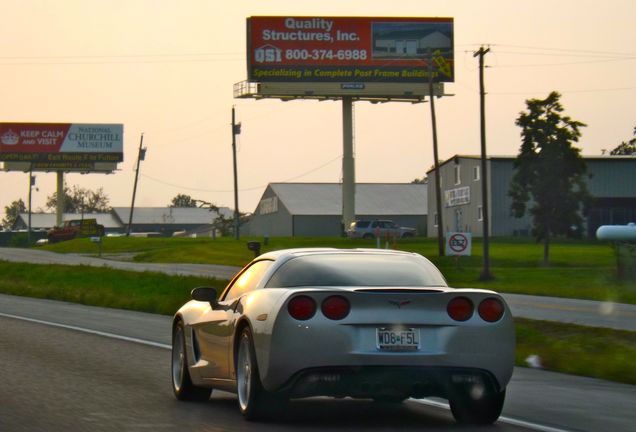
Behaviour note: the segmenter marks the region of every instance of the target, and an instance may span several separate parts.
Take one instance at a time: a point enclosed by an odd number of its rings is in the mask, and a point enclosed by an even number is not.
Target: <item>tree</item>
[[[634,129],[634,137],[630,141],[626,142],[624,141],[610,152],[610,155],[636,155],[636,126]]]
[[[25,204],[21,198],[12,202],[9,206],[5,206],[5,217],[2,222],[3,228],[9,229],[13,226],[21,213],[26,213],[27,209]]]
[[[211,212],[216,214],[213,225],[214,229],[218,230],[221,236],[228,236],[234,233],[234,216],[226,218],[224,214],[221,212],[219,207],[212,203],[201,200],[194,200],[200,208],[207,208]],[[251,216],[250,214],[239,212],[239,227],[250,220]]]
[[[587,125],[562,114],[564,110],[559,101],[561,95],[553,90],[546,99],[531,99],[526,101],[527,111],[521,112],[515,123],[521,128],[522,142],[519,153],[514,163],[515,170],[509,193],[513,201],[511,209],[514,216],[522,218],[528,209],[532,217],[533,234],[538,242],[544,241],[544,266],[549,264],[549,247],[551,235],[568,234],[582,231],[582,218],[580,210],[584,211],[589,197],[585,179],[586,165],[580,154],[580,150],[572,145],[581,136],[580,129]],[[527,209],[530,200],[532,206]]]
[[[197,207],[197,201],[190,196],[185,194],[177,194],[171,201],[170,207],[177,208],[186,208]]]
[[[104,213],[110,211],[109,200],[108,196],[104,192],[102,187],[94,191],[74,185],[72,190],[65,186],[64,189],[64,207],[63,211],[66,213]],[[57,208],[57,191],[51,195],[47,197],[46,206],[48,209],[53,210]]]

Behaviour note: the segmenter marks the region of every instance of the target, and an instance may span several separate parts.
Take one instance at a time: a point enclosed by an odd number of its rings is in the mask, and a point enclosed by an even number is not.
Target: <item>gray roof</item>
[[[206,208],[164,207],[140,207],[134,209],[133,218],[133,224],[212,224],[217,214]],[[124,224],[128,224],[130,213],[130,207],[113,207],[112,211]],[[219,212],[226,217],[232,217],[232,211],[226,207],[221,207]]]
[[[111,213],[87,213],[83,214],[77,213],[63,213],[63,221],[74,219],[96,219],[98,224],[103,225],[107,229],[114,229],[121,228],[121,224],[117,220]],[[56,213],[31,213],[31,225],[33,229],[48,229],[54,227],[56,224]],[[25,225],[28,225],[28,213],[21,213],[19,217]]]
[[[427,184],[377,183],[357,183],[355,189],[355,215],[427,215]],[[272,183],[268,186],[274,191],[282,205],[293,215],[342,215],[342,185],[338,183]]]

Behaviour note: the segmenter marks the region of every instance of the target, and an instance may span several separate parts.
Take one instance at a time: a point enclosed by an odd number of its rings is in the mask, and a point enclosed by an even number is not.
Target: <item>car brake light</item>
[[[494,298],[487,298],[480,303],[478,309],[479,314],[482,319],[488,322],[495,322],[501,319],[504,312],[504,308],[503,304],[500,299]]]
[[[471,318],[474,309],[471,300],[465,297],[456,297],[449,302],[447,306],[447,312],[450,317],[454,320],[459,321],[466,321]]]
[[[328,318],[334,320],[340,320],[344,318],[349,314],[350,310],[350,303],[344,296],[335,295],[326,298],[322,303],[321,308],[323,314]]]
[[[288,306],[288,311],[291,316],[295,319],[304,321],[309,319],[313,317],[316,311],[316,303],[311,297],[303,295],[295,297],[289,301]]]

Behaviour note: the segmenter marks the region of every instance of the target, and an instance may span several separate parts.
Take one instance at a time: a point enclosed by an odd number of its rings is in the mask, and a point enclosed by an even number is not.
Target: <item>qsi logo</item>
[[[282,58],[281,49],[278,48],[272,45],[266,45],[255,49],[254,54],[255,61],[258,63],[280,63]]]

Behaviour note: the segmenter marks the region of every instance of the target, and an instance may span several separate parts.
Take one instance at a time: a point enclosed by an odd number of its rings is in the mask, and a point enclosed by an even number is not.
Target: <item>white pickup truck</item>
[[[348,237],[353,238],[405,238],[417,236],[417,231],[415,228],[407,227],[401,227],[391,220],[358,220],[351,223],[350,227],[347,230]]]

